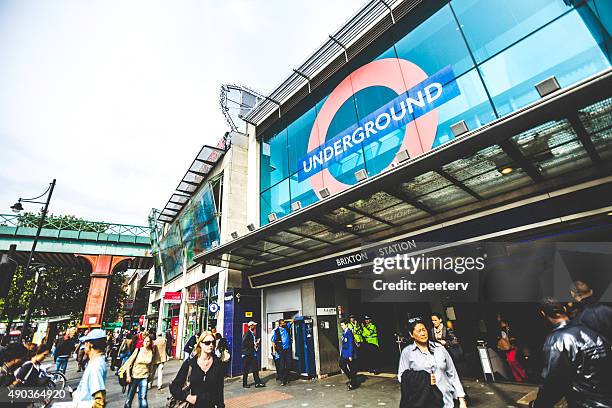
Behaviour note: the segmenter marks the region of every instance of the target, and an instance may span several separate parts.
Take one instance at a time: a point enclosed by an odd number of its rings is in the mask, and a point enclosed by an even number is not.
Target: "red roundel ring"
[[[429,77],[420,67],[404,59],[386,58],[371,62],[357,69],[341,82],[331,93],[318,114],[312,127],[307,151],[309,152],[317,148],[324,143],[330,125],[336,113],[345,102],[356,93],[368,87],[377,86],[387,87],[400,95]],[[431,150],[436,135],[438,122],[438,110],[434,109],[407,124],[401,146],[399,151],[408,150],[410,158]],[[310,177],[310,181],[316,194],[321,199],[319,192],[326,186],[332,195],[351,186],[339,181],[330,173],[329,168],[324,168],[320,173]],[[387,167],[384,171],[390,167],[392,163]]]

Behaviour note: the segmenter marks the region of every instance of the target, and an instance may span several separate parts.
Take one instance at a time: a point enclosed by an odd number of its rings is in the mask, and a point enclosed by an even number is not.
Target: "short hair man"
[[[357,379],[356,362],[356,354],[354,337],[353,333],[350,329],[348,323],[349,323],[346,319],[342,319],[340,323],[342,331],[342,344],[340,352],[339,367],[349,380],[347,385],[349,391],[360,386]]]
[[[599,303],[589,284],[583,281],[577,280],[569,290],[574,301],[574,305],[576,309],[573,320],[581,323],[593,330],[603,335],[607,340],[612,342],[612,307]]]
[[[566,308],[555,299],[547,298],[541,303],[541,315],[553,325],[553,330],[544,343],[544,368],[542,373],[543,383],[539,390],[536,400],[531,403],[533,408],[551,407],[563,397],[567,399],[568,407],[612,407],[612,375],[610,343],[598,333],[578,322],[570,322]]]

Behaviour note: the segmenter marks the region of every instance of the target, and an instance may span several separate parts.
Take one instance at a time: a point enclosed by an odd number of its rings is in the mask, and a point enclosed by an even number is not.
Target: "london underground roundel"
[[[321,198],[319,192],[325,187],[333,194],[343,190],[350,186],[336,177],[330,170],[329,166],[351,155],[359,152],[392,132],[404,129],[399,148],[396,153],[406,150],[411,158],[431,150],[435,140],[438,123],[437,107],[460,94],[450,65],[430,77],[418,66],[406,60],[394,58],[386,58],[371,62],[357,69],[341,82],[331,93],[319,111],[312,128],[309,139],[307,155],[300,159],[298,177],[300,181],[309,179],[315,193]],[[393,91],[398,96],[364,117],[360,118],[358,122],[336,135],[328,135],[328,131],[337,112],[352,96],[371,87],[385,87]],[[393,158],[385,167],[379,167],[379,172],[387,170],[397,158]],[[317,173],[322,173],[317,177],[311,177]]]

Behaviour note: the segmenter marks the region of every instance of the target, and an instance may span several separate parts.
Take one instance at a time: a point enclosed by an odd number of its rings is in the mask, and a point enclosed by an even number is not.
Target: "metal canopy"
[[[176,188],[176,192],[173,193],[158,217],[158,221],[167,222],[172,222],[192,197],[206,178],[216,163],[222,158],[226,151],[222,148],[204,145],[201,149]]]
[[[425,154],[407,161],[395,168],[359,183],[342,192],[302,209],[230,242],[197,255],[194,261],[224,266],[252,274],[290,265],[360,246],[365,240],[378,241],[429,226],[437,225],[459,217],[586,181],[603,177],[611,174],[612,150],[612,70],[608,70],[596,76],[540,100],[516,112],[462,136]],[[502,174],[502,169],[513,169],[507,174]]]

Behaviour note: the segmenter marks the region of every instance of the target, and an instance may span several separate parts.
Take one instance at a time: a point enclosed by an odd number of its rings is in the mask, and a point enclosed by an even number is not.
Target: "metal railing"
[[[118,224],[102,222],[88,221],[76,218],[58,217],[47,217],[44,222],[43,229],[62,231],[69,231],[112,235],[121,236],[145,237],[149,239],[151,230],[149,227],[124,224]],[[38,214],[31,217],[24,217],[24,215],[8,214],[0,214],[0,227],[9,227],[15,229],[15,235],[21,229],[26,230],[29,228],[35,228],[38,221]]]

